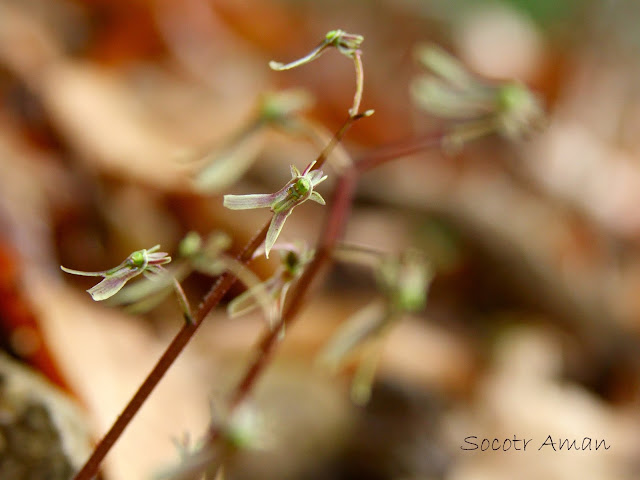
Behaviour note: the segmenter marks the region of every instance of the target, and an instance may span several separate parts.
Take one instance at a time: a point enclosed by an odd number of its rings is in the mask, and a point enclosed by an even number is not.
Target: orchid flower
[[[135,313],[141,313],[153,309],[173,292],[176,294],[182,310],[186,317],[191,317],[190,308],[180,283],[195,270],[214,275],[218,275],[225,270],[221,265],[223,252],[230,246],[231,240],[227,235],[221,232],[213,232],[207,239],[203,239],[195,232],[189,232],[178,245],[178,258],[173,261],[172,266],[163,270],[161,278],[153,278],[148,281],[140,281],[126,286],[108,300],[110,305],[125,305],[128,312]]]
[[[165,271],[163,265],[169,263],[171,259],[166,252],[159,252],[160,244],[148,249],[144,249],[136,251],[129,255],[120,265],[108,270],[96,272],[89,272],[74,270],[61,266],[62,270],[71,274],[83,276],[100,276],[105,278],[102,281],[86,291],[92,296],[94,301],[102,301],[114,295],[123,288],[126,283],[133,278],[141,274],[148,278],[153,278]]]
[[[281,263],[271,277],[260,283],[253,285],[243,293],[234,298],[229,304],[227,310],[230,316],[234,317],[247,313],[260,305],[266,298],[270,300],[272,306],[269,318],[270,327],[272,327],[281,314],[289,288],[302,274],[306,266],[313,258],[315,251],[297,244],[278,244],[273,249],[279,251],[281,258]],[[255,257],[260,255],[261,251],[256,251]]]
[[[436,46],[425,46],[418,50],[419,61],[429,70],[429,74],[418,77],[413,83],[411,93],[416,103],[425,110],[437,117],[457,122],[446,139],[448,146],[454,148],[462,146],[466,142],[494,132],[512,140],[516,140],[537,129],[543,122],[544,112],[539,98],[524,85],[514,80],[507,80],[500,82],[490,82],[473,75],[455,58]]]
[[[356,34],[351,34],[339,29],[329,31],[324,38],[313,50],[303,57],[292,62],[285,64],[274,61],[269,62],[270,68],[277,71],[288,70],[303,65],[312,61],[319,57],[327,48],[334,47],[341,53],[354,61],[356,76],[356,89],[352,106],[349,110],[350,117],[354,117],[358,114],[363,90],[363,69],[360,46],[364,40],[363,36]],[[373,110],[365,112],[367,117],[372,114]]]
[[[291,171],[292,179],[278,191],[272,194],[224,195],[224,207],[235,210],[261,208],[270,208],[274,214],[265,240],[265,255],[268,259],[269,254],[283,227],[286,220],[295,207],[303,203],[307,200],[311,200],[322,205],[326,204],[322,196],[313,189],[327,178],[320,169],[312,170],[316,162],[314,161],[306,167],[302,173],[292,164]]]
[[[433,276],[432,270],[421,253],[415,250],[409,250],[399,255],[380,256],[374,270],[378,286],[382,296],[360,310],[346,320],[326,346],[320,356],[319,361],[334,371],[357,351],[361,354],[352,384],[352,399],[359,404],[366,403],[370,396],[377,364],[382,347],[382,341],[391,328],[404,314],[418,311],[424,308],[429,285]],[[366,249],[357,247],[353,252],[359,254],[366,253]],[[380,255],[370,249],[369,254]]]
[[[142,281],[126,286],[107,301],[113,305],[126,305],[126,309],[132,313],[138,313],[145,312],[155,307],[173,292],[175,293],[186,321],[193,324],[193,315],[189,303],[180,283],[194,271],[211,276],[217,276],[226,271],[231,272],[235,277],[249,288],[259,285],[261,281],[252,271],[230,256],[225,253],[231,243],[231,238],[223,232],[214,232],[204,239],[197,233],[192,231],[183,238],[178,247],[178,259],[168,268],[164,270],[160,278],[154,278],[149,281]],[[261,307],[264,313],[268,317],[271,311],[271,302],[269,297],[256,293],[254,300],[257,306]]]
[[[350,34],[339,29],[328,32],[318,46],[305,56],[288,64],[284,64],[280,62],[272,61],[269,62],[269,67],[276,71],[288,70],[310,62],[318,58],[328,47],[334,47],[347,57],[352,58],[359,49],[365,37],[355,34]]]

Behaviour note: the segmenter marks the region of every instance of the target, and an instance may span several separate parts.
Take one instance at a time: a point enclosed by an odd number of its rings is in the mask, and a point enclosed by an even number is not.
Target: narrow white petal
[[[106,271],[92,272],[80,271],[67,268],[63,266],[59,266],[64,272],[76,275],[85,276],[103,276],[108,272]]]
[[[246,195],[225,195],[224,198],[223,205],[227,208],[235,210],[261,208],[266,208],[271,207],[272,203],[276,200],[275,194],[250,194]]]
[[[127,281],[141,273],[142,269],[128,268],[124,268],[104,278],[100,283],[89,289],[87,291],[92,297],[94,301],[102,301],[114,295],[123,288]]]
[[[165,252],[157,252],[148,254],[148,265],[162,265],[171,262],[171,257]]]
[[[278,277],[273,277],[261,283],[254,285],[244,292],[236,297],[228,304],[227,311],[230,316],[234,317],[242,315],[262,306],[264,311],[267,316],[273,302],[273,298],[279,286],[280,281]]]

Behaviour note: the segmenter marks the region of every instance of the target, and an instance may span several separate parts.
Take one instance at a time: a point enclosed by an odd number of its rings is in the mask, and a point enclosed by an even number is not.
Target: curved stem
[[[364,114],[359,114],[354,116],[349,116],[342,125],[316,159],[314,164],[310,171],[313,171],[321,169],[331,153],[334,149],[342,140],[347,132],[356,121],[367,116]]]

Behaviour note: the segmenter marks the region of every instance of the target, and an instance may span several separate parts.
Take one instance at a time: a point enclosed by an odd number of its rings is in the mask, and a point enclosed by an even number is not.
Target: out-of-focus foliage
[[[173,299],[154,298],[151,311],[135,318],[122,307],[95,303],[84,292],[93,280],[63,275],[60,264],[86,271],[104,271],[145,246],[159,244],[177,260],[171,266],[192,305],[198,304],[216,274],[228,267],[216,261],[222,252],[233,257],[272,215],[267,209],[236,212],[223,207],[223,193],[277,192],[289,164],[301,171],[312,161],[353,105],[354,68],[350,59],[328,54],[303,67],[282,73],[270,71],[268,61],[299,58],[327,33],[338,29],[363,35],[362,58],[366,79],[361,104],[377,113],[357,123],[323,168],[329,178],[320,186],[329,208],[336,179],[353,163],[390,148],[414,152],[365,174],[358,185],[344,241],[393,254],[415,246],[436,270],[424,310],[410,308],[377,345],[370,403],[357,408],[347,402],[358,362],[331,378],[315,366],[318,355],[352,315],[379,295],[369,269],[338,262],[308,299],[299,321],[287,334],[253,397],[274,438],[268,450],[240,451],[224,478],[286,478],[599,479],[637,479],[640,299],[640,74],[638,1],[431,1],[139,0],[0,0],[0,335],[2,347],[80,398],[96,437],[104,433],[181,324],[181,306]],[[187,431],[197,439],[210,422],[207,398],[224,398],[250,356],[264,323],[262,311],[229,320],[224,308],[243,288],[237,286],[205,323],[109,456],[103,473],[106,480],[145,478],[177,460],[170,438]],[[434,132],[449,127],[414,103],[409,87],[426,69],[414,58],[417,45],[439,45],[463,70],[493,86],[512,79],[536,94],[548,111],[545,128],[514,144],[496,135],[467,143],[454,154],[408,148],[426,144]],[[603,437],[612,445],[608,452],[469,452],[459,449],[465,437],[511,438],[515,433],[542,443],[547,434],[568,438]],[[308,202],[287,219],[277,241],[303,240],[313,247],[328,208]],[[199,232],[203,249],[211,233],[225,231],[231,239],[197,260],[176,254],[188,231]],[[257,258],[244,282],[251,287],[277,274],[278,263]],[[308,92],[302,96],[268,96],[295,88]],[[131,281],[118,295],[138,296]]]

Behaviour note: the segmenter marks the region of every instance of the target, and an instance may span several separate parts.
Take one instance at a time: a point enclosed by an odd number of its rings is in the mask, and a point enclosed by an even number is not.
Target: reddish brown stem
[[[237,279],[229,273],[223,273],[214,284],[199,307],[194,317],[194,323],[185,322],[181,329],[174,338],[156,364],[127,405],[106,434],[98,444],[84,466],[75,476],[73,480],[90,480],[95,476],[102,461],[167,371],[182,351],[202,323],[207,314],[214,308]],[[244,264],[248,262],[255,251],[265,239],[269,224],[268,222],[257,235],[247,244],[242,252],[238,257],[238,261]]]
[[[441,132],[434,132],[418,138],[407,141],[395,143],[376,148],[372,151],[362,156],[360,161],[356,161],[356,168],[359,173],[364,173],[383,164],[393,160],[427,150],[433,148],[439,148],[442,144],[445,133]]]
[[[304,271],[290,295],[290,300],[285,307],[278,324],[273,328],[265,332],[258,345],[256,355],[241,380],[233,391],[230,401],[230,410],[234,409],[246,398],[266,364],[277,343],[282,326],[290,327],[297,317],[296,316],[302,305],[311,284],[329,258],[336,243],[341,236],[348,217],[357,179],[356,171],[351,170],[341,178],[336,188],[332,204],[332,209],[328,214],[327,221],[314,258]]]
[[[349,215],[357,182],[361,174],[386,162],[431,148],[440,146],[443,137],[442,133],[438,132],[415,140],[385,146],[365,156],[341,177],[336,187],[330,210],[327,215],[326,224],[318,244],[314,258],[305,270],[289,296],[290,300],[285,307],[278,324],[264,333],[256,348],[256,354],[239,382],[231,394],[228,413],[231,414],[247,397],[266,366],[277,345],[281,327],[285,325],[290,329],[301,307],[313,281],[330,258],[334,247],[342,235]],[[213,425],[209,433],[208,446],[220,436],[220,426]]]
[[[341,236],[348,217],[358,176],[357,171],[352,168],[341,177],[336,187],[330,211],[313,260],[307,267],[298,281],[283,312],[279,321],[273,328],[266,330],[256,347],[256,353],[242,378],[236,386],[231,395],[227,411],[227,415],[232,415],[234,411],[248,396],[266,366],[277,345],[281,330],[285,324],[289,328],[296,318],[298,312],[302,305],[311,284],[329,258],[336,243]],[[208,449],[212,449],[222,434],[223,425],[212,424],[209,430],[207,438],[200,452],[201,454]],[[194,464],[192,474],[202,473],[198,470],[206,467],[201,464]]]
[[[207,315],[219,302],[236,280],[235,276],[230,273],[226,272],[219,277],[203,300],[194,316],[194,323],[186,322],[174,338],[158,361],[112,426],[98,444],[81,470],[75,475],[74,480],[91,480],[97,473],[100,465],[105,457],[162,378],[193,336]],[[326,160],[333,149],[342,139],[348,130],[363,115],[359,115],[348,118],[316,160],[315,170],[320,168]],[[265,240],[270,225],[268,221],[259,233],[247,244],[237,260],[243,264],[248,263],[257,249]]]

